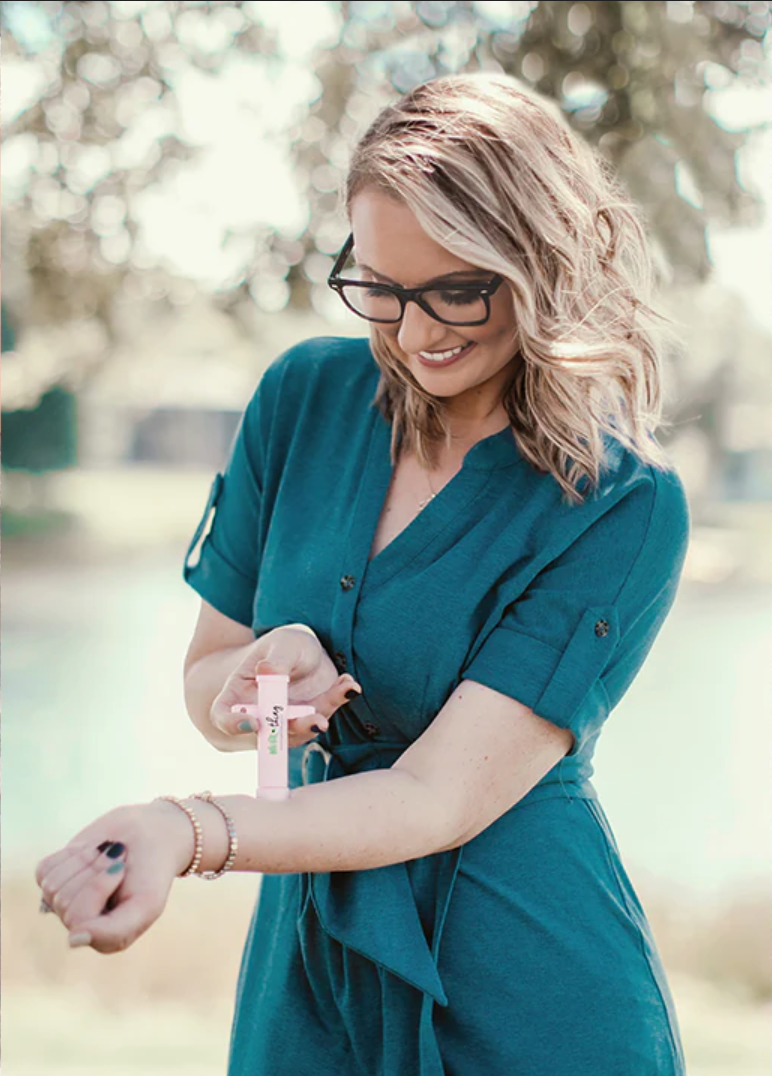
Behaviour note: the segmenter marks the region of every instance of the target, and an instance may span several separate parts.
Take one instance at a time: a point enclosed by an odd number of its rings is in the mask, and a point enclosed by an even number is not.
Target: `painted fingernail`
[[[105,852],[107,848],[108,848],[115,842],[109,841],[111,840],[106,840],[101,843],[96,849],[101,853]]]
[[[41,899],[39,907],[39,912],[42,914],[52,913],[53,909],[49,903],[43,899]]]
[[[311,731],[318,734],[322,732],[322,729],[317,725],[312,725],[311,727]]]
[[[108,848],[105,853],[110,859],[118,859],[126,850],[126,846],[120,842],[113,842]]]
[[[68,936],[68,944],[70,948],[75,948],[87,946],[91,943],[91,935],[85,932],[73,934]]]
[[[345,692],[345,696],[347,700],[351,700],[362,693],[356,689],[352,688]]]
[[[107,874],[115,874],[124,869],[125,865],[123,861],[119,861],[111,865],[106,871]]]
[[[251,721],[245,720],[240,722],[238,726],[238,730],[244,732],[248,732],[253,731]]]

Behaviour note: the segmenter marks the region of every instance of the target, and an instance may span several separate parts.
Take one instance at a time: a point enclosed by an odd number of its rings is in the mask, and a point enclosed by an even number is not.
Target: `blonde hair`
[[[653,267],[642,218],[603,160],[565,123],[556,105],[535,95],[507,75],[475,73],[445,76],[420,85],[380,113],[355,148],[344,193],[347,210],[360,190],[374,186],[398,198],[413,212],[424,231],[445,249],[479,267],[502,275],[511,289],[517,321],[519,359],[502,400],[521,454],[538,470],[552,473],[569,501],[581,502],[585,480],[595,487],[604,465],[606,436],[611,435],[645,462],[666,468],[666,458],[653,433],[661,421],[661,360],[664,318],[652,306]],[[439,445],[451,439],[442,401],[425,392],[392,350],[392,343],[372,324],[370,345],[382,371],[375,402],[392,424],[392,463],[401,449],[413,448],[424,467],[435,464]]]

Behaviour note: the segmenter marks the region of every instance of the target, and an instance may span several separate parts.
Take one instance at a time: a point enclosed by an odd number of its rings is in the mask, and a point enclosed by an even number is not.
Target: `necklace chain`
[[[431,482],[429,479],[429,472],[424,469],[424,470],[431,493],[429,496],[420,501],[418,507],[419,511],[423,509],[429,502],[437,496],[437,494],[433,489]]]

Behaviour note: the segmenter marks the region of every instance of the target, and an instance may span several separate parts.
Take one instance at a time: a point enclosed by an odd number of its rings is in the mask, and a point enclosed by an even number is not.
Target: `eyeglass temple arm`
[[[354,238],[352,231],[340,251],[328,278],[328,281],[331,281],[340,274],[340,272],[354,245]]]

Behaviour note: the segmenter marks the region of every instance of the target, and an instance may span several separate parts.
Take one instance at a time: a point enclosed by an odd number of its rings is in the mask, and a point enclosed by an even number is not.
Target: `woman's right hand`
[[[228,735],[243,735],[246,730],[243,725],[246,720],[257,731],[256,719],[232,712],[231,707],[256,703],[255,677],[258,672],[269,673],[283,672],[289,675],[288,700],[289,704],[314,706],[314,715],[288,721],[288,742],[290,747],[298,747],[328,728],[330,718],[347,700],[347,693],[353,689],[361,693],[361,687],[350,674],[339,674],[321,643],[311,631],[290,625],[277,628],[256,639],[226,681],[224,687],[212,704],[210,719],[215,728]]]

